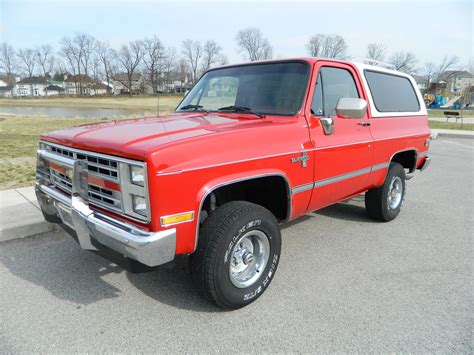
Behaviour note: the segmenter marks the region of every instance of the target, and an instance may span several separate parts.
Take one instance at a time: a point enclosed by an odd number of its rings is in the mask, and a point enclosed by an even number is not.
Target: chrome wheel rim
[[[402,179],[398,176],[396,176],[392,178],[389,189],[388,193],[387,202],[388,208],[393,210],[394,209],[398,208],[402,200],[403,194],[403,184]]]
[[[263,272],[268,262],[270,251],[270,246],[269,239],[265,233],[259,230],[253,230],[244,234],[233,247],[231,254],[231,258],[229,266],[229,273],[230,279],[233,285],[239,288],[247,288],[255,283]]]

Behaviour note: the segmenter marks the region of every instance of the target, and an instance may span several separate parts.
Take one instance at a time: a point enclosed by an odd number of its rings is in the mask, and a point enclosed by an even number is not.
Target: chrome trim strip
[[[391,137],[365,141],[355,142],[337,145],[321,147],[306,149],[302,149],[297,151],[282,153],[278,153],[270,155],[261,156],[238,160],[225,162],[216,164],[202,166],[198,167],[194,167],[176,171],[164,172],[157,172],[155,176],[161,176],[179,174],[192,171],[217,167],[234,164],[247,162],[262,159],[266,159],[276,157],[284,156],[294,154],[300,154],[304,151],[309,152],[315,151],[335,148],[339,147],[348,146],[360,144],[370,143],[387,140],[396,139],[406,138],[411,137],[422,137],[426,135],[415,134],[417,135],[411,135]],[[414,148],[407,150],[415,150]]]
[[[380,163],[382,164],[377,164],[373,166],[372,167],[371,171],[375,171],[383,169],[388,168],[388,165],[389,167],[390,163]]]
[[[306,191],[310,190],[314,188],[314,181],[313,183],[309,183],[297,186],[292,188],[292,193],[295,194]]]
[[[355,177],[366,174],[371,172],[371,167],[367,168],[366,168],[343,174],[333,177],[320,180],[314,182],[314,187],[316,188],[324,186],[342,181]]]
[[[319,180],[309,183],[297,186],[291,189],[294,194],[321,187],[334,183],[342,181],[355,177],[386,168],[389,166],[389,163],[381,163],[370,167],[358,170],[328,178]]]
[[[214,186],[206,191],[201,200],[199,205],[199,209],[197,214],[196,233],[195,244],[193,252],[197,249],[198,242],[199,238],[199,234],[200,218],[203,205],[206,199],[212,192],[221,187],[244,181],[256,179],[266,177],[276,176],[277,177],[281,177],[285,180],[287,189],[287,206],[288,204],[287,213],[287,218],[284,220],[287,221],[291,218],[292,206],[292,191],[290,187],[290,183],[286,175],[279,173],[267,173],[232,180],[221,183]]]

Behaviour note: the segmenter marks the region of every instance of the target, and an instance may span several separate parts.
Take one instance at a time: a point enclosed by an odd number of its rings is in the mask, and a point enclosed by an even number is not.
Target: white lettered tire
[[[276,220],[272,213],[263,207],[252,203],[241,201],[235,201],[222,205],[206,219],[201,227],[197,250],[190,258],[192,278],[199,289],[207,298],[222,308],[235,309],[249,304],[262,295],[271,282],[277,269],[281,250],[281,234]]]

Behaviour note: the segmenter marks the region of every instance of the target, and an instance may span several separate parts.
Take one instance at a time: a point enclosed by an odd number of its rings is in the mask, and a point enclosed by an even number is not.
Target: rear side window
[[[364,72],[376,109],[380,112],[418,112],[420,108],[416,93],[409,79],[405,77],[379,72],[365,70]]]

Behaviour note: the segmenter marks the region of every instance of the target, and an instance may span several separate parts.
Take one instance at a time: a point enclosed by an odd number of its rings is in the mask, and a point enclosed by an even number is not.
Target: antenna
[[[157,116],[158,118],[160,114],[159,109],[160,111],[160,97],[159,90],[157,90]]]

